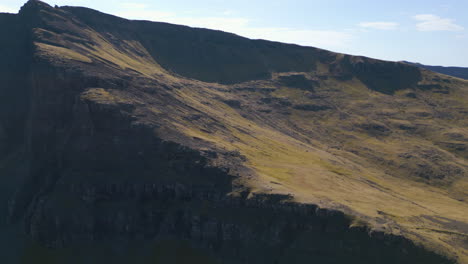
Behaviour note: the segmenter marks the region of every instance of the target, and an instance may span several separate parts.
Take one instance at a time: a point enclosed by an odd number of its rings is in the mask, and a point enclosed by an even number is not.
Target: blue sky
[[[460,66],[468,67],[468,1],[462,0],[344,0],[238,0],[234,1],[214,0],[198,0],[194,1],[180,0],[45,0],[48,4],[84,6],[132,19],[142,19],[224,30],[251,38],[260,38],[317,47],[339,52],[396,61],[407,60],[431,65]],[[0,12],[16,12],[26,0],[0,0]]]

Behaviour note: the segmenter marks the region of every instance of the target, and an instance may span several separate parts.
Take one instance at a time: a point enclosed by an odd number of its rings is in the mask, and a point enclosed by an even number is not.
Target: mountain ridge
[[[406,61],[403,62],[420,67],[425,69],[444,74],[460,78],[467,80],[468,78],[468,68],[464,67],[444,66],[422,65],[424,64],[419,63],[415,63]]]
[[[83,232],[89,237],[150,235],[138,229],[139,224],[149,228],[160,220],[163,232],[190,240],[199,225],[206,228],[204,243],[224,241],[227,247],[213,250],[235,264],[239,257],[229,252],[233,234],[227,226],[275,237],[266,231],[260,231],[216,209],[221,204],[239,213],[248,210],[234,204],[249,204],[253,208],[270,208],[260,200],[279,199],[279,204],[272,203],[272,208],[290,208],[299,215],[315,215],[306,221],[319,221],[321,225],[289,222],[291,218],[269,218],[279,233],[298,230],[301,225],[320,230],[320,238],[335,243],[332,237],[347,233],[349,226],[355,226],[363,245],[382,236],[381,242],[396,246],[386,261],[410,261],[414,256],[444,262],[409,245],[415,243],[462,262],[466,262],[466,216],[466,113],[467,83],[458,79],[440,75],[401,63],[387,62],[291,45],[249,40],[220,32],[154,23],[124,20],[106,21],[109,17],[81,8],[53,8],[38,1],[29,1],[17,16],[32,27],[31,69],[24,69],[27,83],[22,89],[19,81],[9,82],[19,94],[8,96],[1,124],[11,124],[7,138],[14,134],[27,136],[7,151],[7,156],[24,145],[29,170],[11,205],[11,217],[25,219],[28,234],[41,243],[55,246],[70,243]],[[181,207],[187,199],[197,206],[203,199],[212,206],[211,220],[201,224],[187,215],[201,212],[185,208],[178,217],[160,209],[142,207],[145,203],[136,203],[137,213],[128,207],[136,201],[148,201],[158,204],[161,198]],[[177,220],[178,226],[190,234],[189,238],[156,217],[158,213]],[[261,56],[233,56],[225,46],[238,47],[237,41],[248,43],[235,50],[234,54],[267,53]],[[17,119],[25,122],[13,122],[9,109],[24,109]],[[338,250],[344,257],[353,240],[345,235],[345,245]],[[365,255],[365,250],[351,249],[371,263],[378,257]],[[81,221],[75,221],[66,215],[79,209]],[[28,94],[27,107],[17,106],[22,94]],[[303,247],[300,236],[286,239],[298,247]],[[15,51],[16,42],[30,43],[26,38],[14,40],[8,51]],[[119,213],[122,224],[109,224],[115,213]],[[312,209],[294,209],[302,204],[320,206]],[[222,232],[210,229],[210,221],[216,224]],[[375,247],[375,254],[393,248]],[[355,220],[350,222],[341,216],[342,211]],[[361,222],[367,222],[371,229],[360,229]],[[218,45],[206,50],[205,45],[214,41]],[[6,64],[2,82],[9,78]],[[405,247],[411,250],[411,254],[399,254]],[[240,62],[245,71],[234,72]],[[242,252],[253,258],[249,250],[243,248]],[[146,220],[138,215],[153,215]],[[246,235],[242,239],[257,239]],[[282,245],[290,251],[295,248]]]

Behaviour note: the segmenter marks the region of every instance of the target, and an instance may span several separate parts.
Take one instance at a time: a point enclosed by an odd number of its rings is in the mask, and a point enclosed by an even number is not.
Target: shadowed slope
[[[309,71],[314,69],[316,61],[320,59],[333,59],[333,54],[322,50],[261,40],[251,40],[228,33],[204,29],[196,29],[184,26],[144,21],[131,21],[97,12],[86,8],[65,7],[64,9],[72,13],[98,32],[110,33],[117,39],[131,39],[138,40],[148,51],[164,68],[184,76],[210,82],[233,83],[254,79],[269,78],[272,72],[301,71]]]
[[[407,61],[404,62],[421,68],[422,68],[433,71],[439,73],[464,79],[468,81],[468,68],[462,67],[451,67],[437,66],[425,65],[418,63],[405,62]]]

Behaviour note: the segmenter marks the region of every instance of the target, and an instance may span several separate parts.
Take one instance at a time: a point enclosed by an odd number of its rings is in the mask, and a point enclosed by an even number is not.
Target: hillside
[[[468,68],[460,67],[451,67],[437,66],[425,65],[418,63],[405,62],[416,66],[422,68],[435,72],[443,74],[460,78],[467,80],[468,80]]]
[[[38,259],[48,263],[311,263],[468,263],[468,81],[436,73],[407,64],[334,53],[314,48],[243,38],[229,33],[154,22],[127,20],[82,7],[52,7],[37,0],[29,0],[17,15],[0,14],[0,82],[0,173],[4,192],[0,209],[8,209],[10,222],[22,224],[28,237],[19,251],[21,263],[32,263]]]

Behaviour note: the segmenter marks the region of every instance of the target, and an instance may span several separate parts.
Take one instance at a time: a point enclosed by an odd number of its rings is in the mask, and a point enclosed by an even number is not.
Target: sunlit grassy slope
[[[72,8],[52,11],[54,16],[73,17],[60,23],[50,22],[49,28],[67,28],[67,33],[58,34],[49,29],[36,29],[36,55],[61,67],[76,67],[86,74],[124,83],[99,87],[86,87],[81,99],[115,107],[130,115],[135,122],[155,127],[155,134],[164,139],[171,140],[201,151],[214,151],[221,154],[211,160],[214,166],[231,166],[228,152],[243,157],[245,169],[231,168],[241,176],[239,185],[246,186],[253,192],[289,194],[297,202],[318,204],[322,207],[339,209],[355,217],[356,224],[366,222],[374,229],[405,236],[431,249],[458,259],[462,263],[468,263],[468,81],[416,69],[409,66],[310,50],[315,59],[307,61],[310,67],[269,68],[267,75],[257,79],[245,73],[234,73],[222,84],[186,78],[181,75],[206,77],[206,68],[192,72],[177,64],[170,70],[162,68],[158,62],[158,47],[143,41],[144,37],[137,34],[106,32],[107,27],[89,21],[83,25],[77,17],[85,15],[76,11],[75,18],[67,11],[73,12]],[[232,83],[232,77],[240,74],[242,82]],[[125,28],[125,20],[116,20],[119,26]],[[221,80],[228,73],[216,72]],[[197,62],[187,61],[196,66]],[[167,53],[162,58],[167,61]]]
[[[189,102],[202,112],[209,113],[227,128],[206,132],[206,126],[187,122],[181,125],[188,135],[208,141],[223,148],[237,150],[248,158],[246,164],[257,174],[246,182],[257,192],[292,194],[295,200],[343,210],[371,223],[374,228],[397,234],[401,234],[424,243],[434,249],[453,253],[466,262],[467,220],[466,149],[461,151],[466,144],[466,120],[461,112],[466,112],[466,104],[455,102],[461,98],[467,98],[466,88],[453,89],[454,97],[450,99],[420,91],[401,91],[398,95],[389,96],[371,92],[367,88],[355,81],[339,84],[334,81],[326,81],[315,94],[324,96],[318,101],[337,108],[325,111],[311,112],[296,110],[285,107],[278,109],[273,108],[270,113],[261,113],[267,106],[257,104],[256,100],[264,98],[265,94],[247,93],[247,100],[239,100],[246,104],[240,109],[234,110],[220,103],[213,103],[207,106],[199,103],[206,99],[206,94],[201,97],[189,89],[180,93],[180,98],[188,98]],[[306,92],[281,87],[269,96],[281,96],[293,104],[315,101],[306,97]],[[414,100],[405,96],[407,92],[416,93],[424,99]],[[450,118],[435,117],[437,111],[451,113]],[[459,150],[455,150],[443,142],[458,142]],[[367,129],[369,124],[378,124],[378,132]],[[436,102],[440,105],[436,110],[427,105]],[[458,80],[453,80],[461,87],[466,84]],[[281,111],[290,111],[287,115]],[[419,113],[425,113],[421,118]]]

